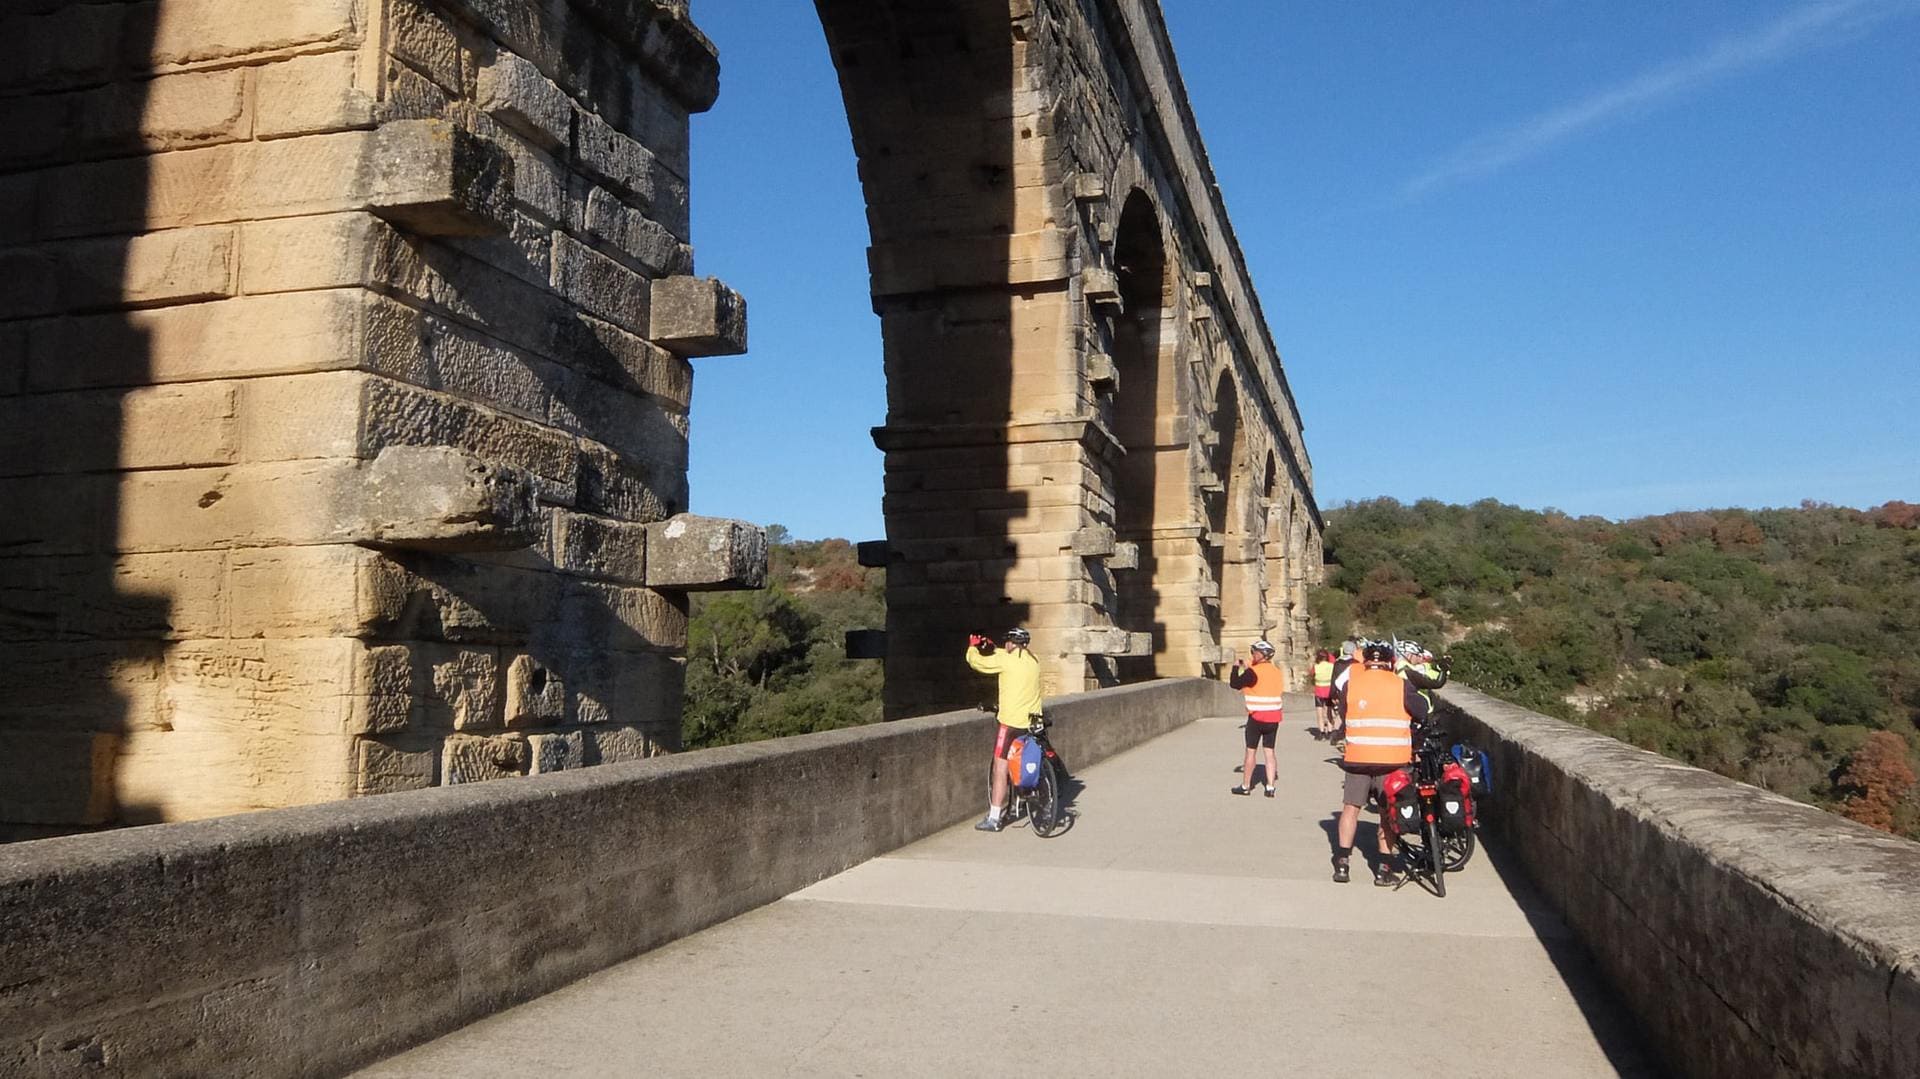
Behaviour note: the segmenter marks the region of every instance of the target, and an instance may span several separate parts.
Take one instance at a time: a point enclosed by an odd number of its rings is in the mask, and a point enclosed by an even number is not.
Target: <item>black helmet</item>
[[[1388,642],[1369,641],[1364,647],[1363,656],[1364,661],[1370,663],[1393,663],[1396,654],[1393,645]]]
[[[1029,644],[1031,640],[1031,635],[1027,629],[1016,627],[1008,630],[1004,637],[1007,642],[1023,646]]]

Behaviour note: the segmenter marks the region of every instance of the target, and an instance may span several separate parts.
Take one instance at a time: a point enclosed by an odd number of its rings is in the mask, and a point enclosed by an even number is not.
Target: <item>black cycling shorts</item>
[[[1249,718],[1245,726],[1245,744],[1248,749],[1263,747],[1271,749],[1275,746],[1279,722],[1264,723]]]

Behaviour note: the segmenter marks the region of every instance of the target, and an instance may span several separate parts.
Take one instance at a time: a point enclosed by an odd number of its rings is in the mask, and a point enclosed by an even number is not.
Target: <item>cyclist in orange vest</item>
[[[1253,773],[1257,748],[1263,749],[1266,769],[1265,796],[1275,798],[1275,780],[1277,773],[1275,746],[1277,730],[1282,720],[1283,695],[1285,687],[1284,673],[1272,662],[1275,647],[1263,639],[1250,645],[1251,665],[1236,661],[1230,674],[1228,685],[1243,692],[1248,715],[1245,731],[1245,756],[1243,768],[1243,784],[1232,788],[1231,793],[1246,796],[1252,793]]]
[[[1337,831],[1337,844],[1333,858],[1333,880],[1343,884],[1349,880],[1349,861],[1360,812],[1370,793],[1382,798],[1384,777],[1412,763],[1415,727],[1428,721],[1429,707],[1415,688],[1395,673],[1396,652],[1390,643],[1369,641],[1362,646],[1362,662],[1346,669],[1336,681],[1335,693],[1342,702],[1346,725],[1346,740],[1341,767],[1344,773],[1343,796]],[[1386,808],[1383,801],[1377,836],[1378,861],[1374,867],[1374,884],[1387,887],[1398,883],[1385,823]]]

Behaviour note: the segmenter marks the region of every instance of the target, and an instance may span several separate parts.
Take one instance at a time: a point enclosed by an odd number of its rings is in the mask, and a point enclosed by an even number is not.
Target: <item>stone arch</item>
[[[1231,367],[1220,371],[1215,384],[1211,432],[1215,440],[1208,452],[1211,480],[1202,488],[1206,492],[1208,560],[1218,592],[1217,622],[1220,646],[1228,654],[1264,634],[1260,598],[1260,536],[1252,526],[1260,479],[1252,464],[1250,424],[1242,412],[1240,389]]]

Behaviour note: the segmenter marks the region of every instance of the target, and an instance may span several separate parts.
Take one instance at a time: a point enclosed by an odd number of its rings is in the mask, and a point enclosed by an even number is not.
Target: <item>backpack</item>
[[[1419,835],[1424,819],[1418,797],[1418,789],[1409,770],[1403,769],[1387,775],[1382,786],[1386,813],[1385,818],[1390,828],[1399,834]]]
[[[1435,803],[1436,822],[1442,834],[1457,834],[1472,828],[1474,817],[1470,778],[1460,764],[1450,761],[1445,766],[1437,787]]]
[[[1030,736],[1022,736],[1012,741],[1006,757],[1010,782],[1021,791],[1031,791],[1039,784],[1044,753],[1037,740]]]
[[[1468,743],[1458,743],[1451,748],[1451,756],[1465,773],[1470,783],[1470,794],[1477,799],[1484,799],[1493,793],[1490,758],[1484,751]]]

